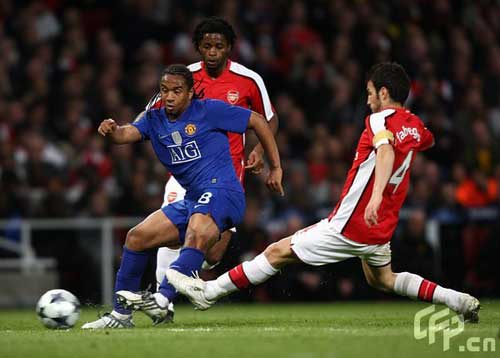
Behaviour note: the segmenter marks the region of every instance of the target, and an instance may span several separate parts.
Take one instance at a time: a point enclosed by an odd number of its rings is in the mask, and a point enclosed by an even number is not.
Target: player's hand
[[[370,227],[374,225],[377,225],[378,221],[378,211],[380,207],[382,200],[382,195],[373,195],[370,199],[370,200],[365,209],[364,218],[366,224]]]
[[[245,167],[246,170],[251,170],[252,174],[258,175],[262,173],[264,165],[264,161],[263,156],[262,154],[255,150],[253,150],[249,155],[248,157],[247,164]]]
[[[267,179],[266,182],[267,187],[272,191],[279,193],[282,196],[284,196],[284,190],[282,186],[282,179],[283,173],[281,167],[277,167],[279,168],[271,168]]]
[[[99,126],[98,131],[102,136],[106,136],[106,135],[114,132],[117,128],[118,127],[116,123],[113,119],[104,119]]]

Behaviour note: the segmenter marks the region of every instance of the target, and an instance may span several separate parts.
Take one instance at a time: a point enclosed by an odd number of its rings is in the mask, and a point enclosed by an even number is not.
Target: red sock
[[[250,286],[251,284],[244,271],[243,268],[242,264],[240,264],[229,271],[228,273],[231,280],[237,288],[241,290],[246,288]]]
[[[420,287],[418,291],[418,298],[423,301],[433,302],[432,301],[433,297],[437,284],[433,282],[423,279],[421,283]]]

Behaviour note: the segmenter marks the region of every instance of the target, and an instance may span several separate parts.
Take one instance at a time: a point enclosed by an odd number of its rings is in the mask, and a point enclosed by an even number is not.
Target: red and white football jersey
[[[236,62],[228,60],[227,64],[221,75],[216,78],[210,77],[207,72],[202,61],[187,66],[193,74],[195,92],[199,98],[208,98],[221,100],[229,104],[235,105],[250,109],[264,116],[269,122],[274,114],[266,87],[263,80],[259,74]],[[244,146],[244,135],[230,132],[228,134],[229,138],[230,150],[235,170],[238,177],[243,184],[244,176],[245,155]],[[146,109],[162,107],[161,100],[159,93],[147,104]]]
[[[397,225],[399,212],[408,192],[410,176],[410,168],[417,152],[425,150],[433,144],[434,139],[432,134],[424,125],[420,119],[405,108],[389,108],[366,117],[365,123],[366,127],[360,137],[352,167],[349,171],[339,202],[329,217],[330,224],[340,233],[352,241],[367,244],[384,244],[390,240]],[[389,143],[394,147],[395,159],[391,176],[383,194],[383,199],[378,214],[378,224],[369,228],[364,220],[365,209],[371,197],[375,178],[376,149],[381,145]],[[393,141],[386,138],[391,134],[385,131],[391,132],[394,137]],[[386,134],[377,136],[378,133]]]

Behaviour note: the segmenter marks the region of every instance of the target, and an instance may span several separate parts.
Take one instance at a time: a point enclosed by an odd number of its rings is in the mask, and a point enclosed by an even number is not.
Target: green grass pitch
[[[176,323],[153,328],[148,318],[138,312],[135,317],[136,329],[127,330],[85,331],[75,327],[69,330],[55,331],[44,328],[36,317],[34,310],[0,311],[0,357],[62,357],[67,358],[94,357],[134,357],[141,358],[162,357],[166,358],[177,357],[253,357],[405,357],[500,357],[500,341],[498,337],[500,326],[500,301],[482,300],[481,323],[476,325],[466,324],[465,331],[451,340],[450,349],[444,353],[442,334],[437,334],[436,342],[430,346],[427,339],[417,340],[413,338],[413,324],[415,312],[429,305],[409,301],[317,304],[256,304],[240,305],[223,303],[205,312],[194,311],[190,305],[180,305],[176,310]],[[496,351],[476,353],[458,351],[470,337],[478,337],[481,341],[486,337],[495,337]],[[97,309],[86,308],[76,327],[96,317]]]

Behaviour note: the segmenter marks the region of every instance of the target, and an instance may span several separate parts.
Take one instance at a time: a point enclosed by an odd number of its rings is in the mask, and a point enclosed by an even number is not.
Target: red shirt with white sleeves
[[[360,137],[352,167],[349,171],[339,202],[329,217],[330,224],[340,233],[352,241],[367,244],[384,244],[390,240],[397,225],[399,212],[408,192],[410,177],[410,168],[417,152],[422,151],[432,146],[434,139],[432,134],[418,117],[405,108],[388,108],[367,117],[365,121],[366,127]],[[391,175],[388,183],[383,193],[383,199],[378,212],[378,224],[368,228],[364,220],[365,209],[371,197],[374,183],[375,175],[376,149],[383,144],[390,144],[394,147],[395,159]]]

